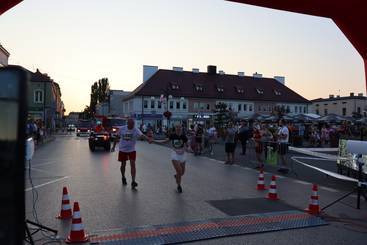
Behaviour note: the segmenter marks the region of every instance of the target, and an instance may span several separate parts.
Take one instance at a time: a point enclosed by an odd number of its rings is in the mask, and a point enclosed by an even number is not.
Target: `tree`
[[[227,109],[227,105],[224,103],[217,103],[213,112],[215,113],[214,117],[214,121],[215,127],[219,129],[224,128],[227,123],[231,120],[231,115],[230,110]]]
[[[108,78],[101,78],[103,79],[99,79],[96,83],[95,81],[91,87],[91,95],[89,107],[87,106],[90,113],[93,114],[96,112],[96,105],[99,103],[105,102],[108,99],[110,86],[109,85]]]

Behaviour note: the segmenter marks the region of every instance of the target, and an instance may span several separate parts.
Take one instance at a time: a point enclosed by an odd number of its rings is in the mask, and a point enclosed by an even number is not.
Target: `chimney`
[[[330,93],[329,98],[334,98],[334,96],[335,95],[331,94]]]
[[[143,68],[143,82],[145,82],[151,78],[158,70],[158,66],[156,66],[144,65]]]
[[[352,91],[350,94],[350,97],[354,97],[354,93]]]
[[[219,73],[221,75],[225,75],[225,72],[223,70],[219,70],[218,74]]]
[[[285,85],[285,77],[283,76],[274,76],[274,79],[281,83],[281,84]]]
[[[173,71],[183,72],[181,71],[183,71],[183,67],[173,67],[173,69],[172,67]]]
[[[340,98],[340,95],[335,96],[338,98]]]
[[[253,75],[254,78],[262,78],[262,74],[255,72]]]
[[[216,73],[217,67],[213,65],[208,65],[207,68],[207,73],[213,75],[215,75],[217,72]]]
[[[360,97],[363,97],[363,93],[358,93],[359,98]]]
[[[245,76],[245,72],[238,72],[238,76],[240,77],[244,77]]]
[[[199,73],[201,71],[197,68],[193,68],[192,71],[194,73]]]

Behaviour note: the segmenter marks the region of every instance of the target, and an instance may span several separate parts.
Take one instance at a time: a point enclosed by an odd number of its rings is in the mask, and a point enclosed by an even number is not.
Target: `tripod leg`
[[[25,240],[28,242],[32,245],[34,245],[34,242],[31,234],[27,223],[25,223],[25,229],[26,235]],[[28,237],[28,241],[27,239]]]

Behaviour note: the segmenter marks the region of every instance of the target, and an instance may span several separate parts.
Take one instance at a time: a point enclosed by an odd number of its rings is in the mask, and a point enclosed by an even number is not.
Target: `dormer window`
[[[195,87],[195,91],[199,92],[203,92],[204,90],[203,85],[201,84],[195,84],[194,89]]]
[[[281,94],[281,92],[277,90],[274,90],[274,94],[278,96],[282,95]]]
[[[219,86],[217,86],[217,92],[222,93],[224,92],[224,88]]]
[[[179,90],[179,85],[176,83],[171,83],[171,89],[174,90]]]
[[[237,92],[238,93],[243,94],[244,93],[244,89],[241,87],[237,87],[235,88]]]
[[[264,92],[262,89],[256,88],[256,92],[260,95],[262,95]]]

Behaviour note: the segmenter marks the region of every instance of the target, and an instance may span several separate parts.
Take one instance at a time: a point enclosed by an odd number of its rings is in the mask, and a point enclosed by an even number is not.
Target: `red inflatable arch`
[[[226,0],[229,1],[254,5],[264,7],[293,12],[317,16],[331,18],[334,22],[341,30],[363,58],[365,67],[366,91],[367,89],[367,31],[366,27],[367,19],[367,0]]]
[[[365,67],[366,87],[367,90],[367,30],[366,28],[367,18],[366,12],[367,8],[367,0],[226,0],[229,1],[254,5],[293,12],[330,18],[332,19],[345,35],[363,58]],[[9,9],[21,2],[23,0],[1,0],[0,5],[0,15]]]

